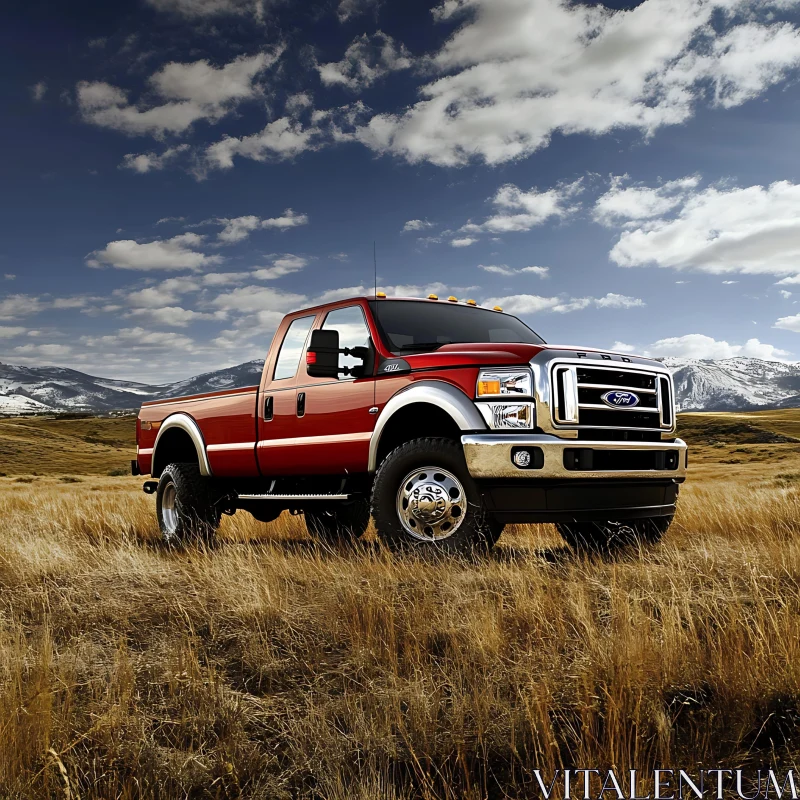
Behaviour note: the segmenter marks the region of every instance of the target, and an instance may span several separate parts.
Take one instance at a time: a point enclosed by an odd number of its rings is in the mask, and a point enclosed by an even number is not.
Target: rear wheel
[[[178,546],[189,541],[200,541],[208,544],[212,543],[222,515],[215,505],[215,497],[208,479],[202,476],[197,465],[188,463],[171,463],[163,471],[160,477],[156,495],[156,508],[158,521],[164,543],[170,546]]]
[[[455,441],[441,438],[422,438],[406,443],[390,453],[382,463],[375,479],[372,498],[372,515],[379,534],[389,547],[416,549],[420,551],[465,554],[492,549],[504,527],[486,513],[478,490],[467,469],[462,450]]]
[[[359,499],[329,510],[304,510],[304,515],[308,531],[314,537],[331,543],[353,541],[362,536],[368,527],[370,516],[370,509],[367,500]]]
[[[674,515],[620,521],[592,521],[556,523],[557,530],[570,547],[576,550],[599,552],[614,552],[631,546],[656,544],[666,532],[672,521]]]

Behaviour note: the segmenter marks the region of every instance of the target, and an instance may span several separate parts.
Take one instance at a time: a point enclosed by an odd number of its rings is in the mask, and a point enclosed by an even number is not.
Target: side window
[[[314,320],[314,316],[309,316],[296,319],[291,323],[286,333],[279,352],[272,380],[280,380],[295,377],[305,346],[308,335]]]
[[[366,324],[363,312],[360,306],[351,306],[332,311],[327,315],[322,328],[338,330],[340,337],[340,349],[369,346],[370,342],[369,330]],[[364,362],[356,357],[339,354],[339,368],[361,366]]]

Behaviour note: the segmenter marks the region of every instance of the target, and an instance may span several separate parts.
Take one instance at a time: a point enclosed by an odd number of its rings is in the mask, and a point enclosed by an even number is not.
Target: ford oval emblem
[[[627,391],[613,390],[602,395],[601,399],[603,403],[610,407],[615,408],[619,407],[630,408],[638,406],[640,399],[636,394]]]

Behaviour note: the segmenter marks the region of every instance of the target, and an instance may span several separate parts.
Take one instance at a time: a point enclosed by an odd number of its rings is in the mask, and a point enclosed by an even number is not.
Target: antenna
[[[376,247],[376,243],[374,240],[373,245],[373,249],[374,271],[374,286],[375,298],[377,301],[377,268]]]

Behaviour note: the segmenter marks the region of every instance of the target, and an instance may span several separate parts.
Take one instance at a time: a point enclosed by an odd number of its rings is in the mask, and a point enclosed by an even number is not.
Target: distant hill
[[[254,385],[259,384],[263,361],[255,360],[172,383],[155,385],[97,377],[74,370],[57,367],[29,367],[0,364],[0,415],[16,415],[47,412],[69,412],[100,413],[138,409],[143,401]],[[662,362],[673,372],[679,409],[713,411],[800,407],[800,365],[746,358],[737,358],[718,361],[691,359],[665,358]]]

